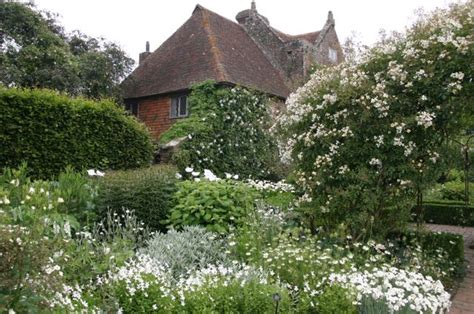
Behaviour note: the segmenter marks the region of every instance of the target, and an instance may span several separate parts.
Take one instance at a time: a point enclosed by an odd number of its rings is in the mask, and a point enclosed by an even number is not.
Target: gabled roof
[[[297,40],[297,39],[309,41],[307,42],[311,43],[315,43],[318,38],[319,38],[321,31],[312,32],[303,34],[295,35],[290,35],[282,32],[272,27],[271,29],[285,42],[293,40]]]
[[[168,39],[156,50],[145,59],[123,83],[124,98],[136,98],[177,91],[189,88],[194,84],[208,79],[212,79],[220,83],[227,83],[236,84],[256,89],[280,97],[287,97],[289,91],[280,74],[270,63],[255,43],[241,26],[201,6],[197,5],[191,17]]]

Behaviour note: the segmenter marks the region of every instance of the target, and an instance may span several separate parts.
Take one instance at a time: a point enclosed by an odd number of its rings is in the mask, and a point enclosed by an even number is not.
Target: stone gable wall
[[[321,31],[320,36],[316,42],[311,43],[301,39],[291,39],[283,38],[271,28],[266,18],[260,15],[256,11],[248,10],[239,13],[238,20],[241,25],[264,53],[271,64],[281,73],[286,85],[292,90],[302,85],[307,78],[310,69],[312,65],[317,64],[331,65],[338,64],[344,60],[343,53],[335,29],[335,23],[331,13],[329,13],[327,21]],[[329,48],[334,49],[337,53],[337,62],[333,62],[329,57]]]

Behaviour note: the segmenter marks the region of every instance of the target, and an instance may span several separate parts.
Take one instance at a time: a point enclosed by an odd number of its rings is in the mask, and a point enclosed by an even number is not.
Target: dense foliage
[[[167,224],[177,227],[189,225],[200,225],[206,227],[208,230],[220,233],[226,233],[231,226],[239,226],[243,224],[245,219],[253,207],[255,198],[257,194],[248,186],[239,182],[225,181],[204,182],[198,181],[183,181],[178,184],[178,190],[175,196],[176,205],[171,210]]]
[[[78,171],[82,168],[118,169],[139,167],[150,163],[153,151],[151,139],[145,127],[140,124],[110,101],[93,102],[82,99],[72,99],[48,90],[36,90],[8,89],[0,87],[0,139],[2,146],[0,153],[0,167],[16,167],[23,162],[27,162],[31,175],[35,177],[48,178],[57,175],[69,165]]]
[[[361,62],[345,64],[317,71],[306,84],[288,98],[287,111],[280,119],[280,125],[288,135],[286,143],[282,149],[284,158],[293,158],[297,168],[297,182],[306,191],[300,201],[308,203],[308,217],[313,217],[316,224],[328,229],[345,228],[353,235],[382,237],[388,231],[400,228],[409,218],[409,210],[412,206],[416,195],[421,199],[421,192],[439,177],[442,146],[449,136],[457,136],[473,115],[473,104],[474,87],[472,83],[474,50],[473,43],[474,23],[472,13],[472,0],[462,4],[455,4],[448,10],[439,10],[421,19],[403,35],[388,38],[366,53]]]
[[[166,227],[162,221],[167,218],[173,205],[173,198],[174,194],[177,190],[175,177],[176,171],[175,167],[161,165],[159,166],[148,167],[135,170],[106,172],[108,173],[98,180],[99,189],[98,187],[97,211],[99,216],[104,217],[107,213],[109,209],[119,213],[129,210],[133,210],[136,216],[148,226],[152,231],[165,231]]]
[[[166,132],[162,135],[160,142],[166,142],[172,139],[183,137],[187,137],[186,141],[181,144],[179,152],[175,156],[174,160],[182,172],[188,165],[198,171],[209,169],[220,176],[226,173],[236,173],[242,176],[267,177],[273,173],[272,169],[276,164],[276,149],[275,142],[267,131],[270,121],[268,99],[263,94],[238,87],[231,88],[217,87],[214,82],[204,82],[193,87],[189,100],[191,114],[189,118],[178,121]]]
[[[32,6],[10,1],[0,3],[0,68],[0,83],[9,86],[50,88],[66,92],[72,95],[81,95],[92,98],[111,97],[120,98],[119,84],[132,69],[134,62],[118,45],[101,39],[91,38],[77,31],[67,35],[50,12],[39,12]]]

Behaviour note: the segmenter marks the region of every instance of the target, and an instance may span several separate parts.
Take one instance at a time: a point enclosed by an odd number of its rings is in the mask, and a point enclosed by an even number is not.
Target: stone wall
[[[259,14],[253,4],[252,9],[243,11],[238,14],[236,18],[239,23],[246,31],[263,52],[269,61],[282,75],[287,86],[292,90],[302,85],[306,79],[312,65],[317,64],[331,65],[341,63],[344,59],[343,53],[335,29],[335,22],[330,11],[328,15],[328,18],[315,42],[310,42],[298,36],[287,35],[276,30],[271,27],[267,18]],[[334,61],[329,58],[329,49],[333,49],[337,54],[337,59]]]

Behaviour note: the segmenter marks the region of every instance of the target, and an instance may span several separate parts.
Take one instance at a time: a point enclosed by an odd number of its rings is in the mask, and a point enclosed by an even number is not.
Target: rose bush
[[[388,231],[402,227],[408,220],[415,195],[431,184],[442,167],[439,166],[442,145],[449,136],[456,135],[466,124],[461,123],[473,114],[473,69],[471,65],[474,54],[472,41],[474,25],[472,11],[472,1],[453,5],[447,10],[439,10],[428,16],[424,16],[403,35],[394,36],[385,40],[366,52],[359,62],[343,64],[317,71],[306,84],[287,99],[287,110],[279,119],[279,126],[286,136],[282,151],[282,158],[295,162],[297,182],[306,191],[300,202],[309,204],[308,217],[317,217],[315,224],[331,229],[342,228],[357,236],[383,236]]]

